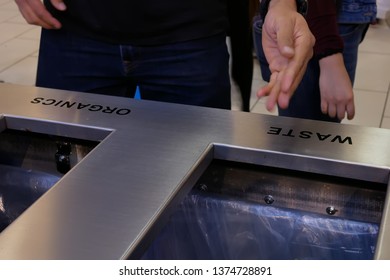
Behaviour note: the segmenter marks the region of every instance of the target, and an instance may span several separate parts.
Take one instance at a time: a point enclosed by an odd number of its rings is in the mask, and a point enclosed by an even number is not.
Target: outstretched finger
[[[352,102],[348,103],[347,106],[347,118],[348,120],[352,120],[354,118],[355,114],[355,108],[353,100]]]
[[[61,11],[65,11],[66,10],[66,6],[63,0],[51,0],[51,4],[57,9]]]
[[[346,108],[345,104],[339,104],[337,107],[337,117],[340,121],[344,119],[345,117],[346,112]]]
[[[21,13],[25,19],[29,24],[37,25],[47,29],[51,29],[55,28],[56,29],[61,28],[61,23],[56,19],[48,12],[43,4],[40,0],[29,1],[21,0],[16,1],[16,2]]]
[[[331,104],[333,103],[329,104],[328,109],[328,115],[333,118],[335,118],[337,113],[337,109],[335,105],[336,104]]]
[[[273,87],[274,87],[276,80],[276,75],[271,74],[270,80],[269,83],[268,83],[264,86],[258,90],[257,95],[258,98],[265,97],[263,96],[268,96],[271,92]]]
[[[327,102],[322,100],[321,103],[321,111],[323,114],[327,114],[328,112],[328,104]]]
[[[278,72],[273,72],[271,76],[272,86],[271,90],[268,96],[267,103],[266,101],[266,106],[267,110],[271,112],[274,111],[276,105],[279,97],[280,91],[280,82],[279,77],[280,73]]]

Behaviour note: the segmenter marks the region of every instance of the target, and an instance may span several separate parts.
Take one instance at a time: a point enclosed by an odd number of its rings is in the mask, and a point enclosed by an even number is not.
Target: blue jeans
[[[45,87],[126,97],[133,97],[138,85],[142,99],[228,109],[231,107],[229,68],[229,55],[227,50],[225,34],[176,44],[143,47],[137,46],[112,44],[98,41],[61,30],[48,30],[42,29],[36,85],[41,87]]]
[[[314,58],[309,61],[304,77],[291,99],[287,109],[278,109],[280,116],[284,116],[309,119],[334,122],[341,122],[336,118],[332,118],[322,113],[321,108],[321,100],[319,84],[320,69],[318,60]],[[355,77],[359,44],[363,39],[370,24],[339,24],[339,32],[343,39],[344,43],[344,47],[343,56],[345,65],[350,78],[353,84]],[[270,77],[270,70],[262,48],[261,39],[261,20],[259,19],[254,21],[253,27],[254,37],[254,45],[261,69],[262,77],[265,81],[269,81]]]
[[[338,23],[368,23],[376,21],[377,11],[377,7],[376,0],[343,0],[340,4],[340,8],[338,12]]]

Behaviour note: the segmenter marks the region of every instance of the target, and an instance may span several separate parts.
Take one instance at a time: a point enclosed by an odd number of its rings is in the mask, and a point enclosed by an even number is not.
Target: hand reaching
[[[313,48],[315,39],[310,30],[305,19],[296,10],[295,1],[281,1],[276,0],[271,1],[267,16],[263,25],[262,38],[264,52],[270,68],[271,76],[269,84],[258,91],[258,97],[268,96],[266,107],[271,112],[277,103],[282,108],[287,108],[291,97],[295,90],[298,86],[305,72],[307,65],[313,54]]]
[[[61,23],[48,12],[41,0],[15,0],[21,13],[25,19],[29,24],[37,25],[47,29],[57,29],[61,28]],[[51,0],[52,5],[58,10],[62,11],[67,10],[63,0]]]
[[[349,120],[353,118],[355,113],[353,90],[352,84],[344,64],[342,53],[338,53],[324,58],[319,61],[320,69],[320,80],[319,80],[321,99],[321,109],[324,114],[327,114],[331,117],[336,117],[340,120],[344,119],[346,114]]]

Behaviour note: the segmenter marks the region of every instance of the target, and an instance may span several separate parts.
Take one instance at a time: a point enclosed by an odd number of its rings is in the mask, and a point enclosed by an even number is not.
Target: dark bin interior
[[[97,142],[30,132],[7,129],[0,133],[0,232],[6,228],[40,197],[48,190],[65,174],[72,168],[98,144]]]
[[[216,160],[214,160],[192,190],[174,212],[165,226],[144,254],[142,259],[321,259],[373,259],[383,210],[387,186],[382,184],[323,175]]]

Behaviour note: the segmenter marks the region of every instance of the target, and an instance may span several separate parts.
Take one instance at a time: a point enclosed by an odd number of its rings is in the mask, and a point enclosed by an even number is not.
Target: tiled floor
[[[356,116],[352,121],[342,121],[345,123],[368,126],[379,127],[390,129],[390,29],[385,23],[371,27],[360,49],[355,86],[355,94]],[[39,47],[40,28],[26,24],[19,12],[15,3],[13,0],[0,0],[0,81],[19,84],[30,85],[34,84],[37,61],[37,54]],[[255,59],[253,86],[253,92],[251,102],[251,112],[256,113],[272,114],[265,110],[264,100],[258,100],[255,96],[255,91],[264,83],[261,79],[257,62]],[[240,105],[240,101],[233,85],[233,109],[238,109]]]

